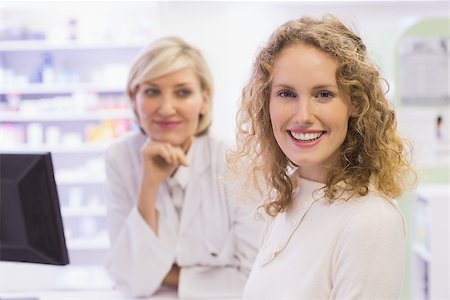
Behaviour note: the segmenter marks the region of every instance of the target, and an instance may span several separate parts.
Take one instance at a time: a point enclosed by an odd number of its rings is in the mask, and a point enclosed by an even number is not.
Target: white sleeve
[[[243,274],[246,279],[249,275],[255,259],[257,255],[263,227],[264,224],[261,220],[257,220],[256,215],[259,204],[254,198],[248,199],[243,199],[241,192],[244,184],[230,174],[231,171],[224,161],[224,165],[219,165],[218,178],[225,177],[222,183],[224,184],[224,191],[223,196],[228,204],[230,213],[233,219],[232,221],[233,227],[235,246],[235,257],[239,272]],[[224,159],[227,148],[222,148],[218,155]],[[248,191],[248,197],[252,193]]]
[[[257,203],[249,201],[245,202],[239,195],[238,182],[231,180],[224,160],[225,154],[223,147],[216,152],[217,156],[212,160],[217,168],[212,171],[217,177],[217,185],[221,192],[221,197],[227,204],[229,213],[231,220],[231,230],[232,237],[227,244],[234,258],[231,265],[223,266],[199,266],[187,268],[182,268],[180,275],[179,296],[193,299],[202,298],[222,298],[227,299],[232,298],[241,297],[245,285],[257,254],[263,225],[262,222],[257,221],[255,217],[257,210]]]
[[[124,158],[107,151],[105,159],[107,180],[106,188],[107,200],[107,216],[108,230],[111,242],[111,246],[106,261],[106,268],[119,287],[134,296],[148,296],[153,294],[160,286],[164,278],[171,268],[175,258],[175,242],[171,242],[170,232],[164,240],[156,236],[138,211],[135,203],[136,199],[131,199],[131,194],[127,187],[128,178],[130,171],[120,169],[121,163],[117,160],[123,160]],[[164,232],[160,232],[160,236],[164,235]],[[132,169],[127,165],[128,170]]]
[[[380,212],[376,210],[359,214],[349,221],[340,237],[333,257],[332,274],[333,287],[330,299],[382,299],[386,300],[393,299],[399,299],[402,284],[405,270],[406,240],[405,228],[403,217],[395,208],[391,210]]]
[[[247,280],[258,251],[258,243],[260,238],[261,226],[260,222],[255,221],[253,205],[249,205],[244,204],[234,206],[233,235],[232,243],[228,243],[228,247],[233,247],[233,251],[234,261],[232,265],[218,266],[196,266],[181,269],[180,278],[181,278],[178,289],[180,298],[198,299],[202,298],[207,299],[236,299],[241,297]]]
[[[256,215],[258,203],[249,203],[239,202],[235,203],[234,222],[234,229],[236,249],[236,255],[235,255],[240,271],[247,277],[249,275],[255,259],[257,255],[263,230],[265,224],[261,220],[257,220]]]

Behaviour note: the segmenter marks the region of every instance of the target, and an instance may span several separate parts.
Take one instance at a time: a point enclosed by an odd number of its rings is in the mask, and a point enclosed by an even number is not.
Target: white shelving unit
[[[450,197],[450,186],[443,184],[429,184],[420,186],[415,193],[415,201],[413,205],[413,234],[412,249],[413,253],[411,262],[412,264],[412,297],[416,300],[439,300],[450,299],[449,289],[450,284],[449,277],[449,234],[450,230],[449,225],[450,207],[449,203]]]
[[[143,45],[139,42],[140,43],[132,42],[108,42],[110,43],[101,42],[64,41],[64,42],[59,41],[55,42],[42,40],[23,40],[19,42],[15,41],[0,41],[0,48],[4,51],[47,51],[70,50],[98,50],[121,49],[138,48]]]
[[[133,116],[124,93],[128,70],[133,58],[145,43],[79,43],[75,41],[56,43],[45,41],[0,41],[0,152],[27,153],[49,151],[52,155],[70,259],[72,264],[101,264],[109,244],[106,229],[106,213],[103,186],[105,179],[104,171],[103,153],[114,138],[129,130],[133,125]],[[47,66],[41,67],[47,58],[51,63]]]
[[[132,119],[133,117],[132,113],[130,109],[103,109],[96,111],[74,111],[68,112],[64,111],[50,112],[40,112],[32,111],[10,112],[0,111],[0,119],[3,122],[21,122],[42,121],[46,122],[53,121],[76,121],[81,120],[85,121],[92,120],[100,120],[123,119]],[[6,94],[4,92],[2,93],[0,90],[0,94]]]

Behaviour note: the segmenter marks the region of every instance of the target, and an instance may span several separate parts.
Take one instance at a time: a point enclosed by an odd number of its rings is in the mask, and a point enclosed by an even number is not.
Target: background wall
[[[77,17],[79,34],[92,39],[107,32],[116,39],[139,41],[144,46],[146,36],[148,41],[158,37],[169,35],[179,35],[203,51],[212,68],[216,91],[212,132],[231,141],[234,140],[234,116],[241,89],[248,78],[251,65],[258,48],[262,46],[275,28],[288,20],[305,15],[319,17],[326,13],[334,14],[351,26],[361,35],[374,59],[391,85],[390,97],[393,98],[396,90],[395,72],[396,64],[396,47],[399,39],[405,30],[422,19],[430,17],[449,17],[449,1],[260,1],[132,1],[128,2],[112,1],[73,2],[69,1],[40,2],[2,1],[0,5],[0,25],[13,21],[17,23],[30,24],[34,27],[51,28],[51,37],[57,39],[67,27],[65,22],[69,18]]]
[[[249,2],[175,2],[170,1],[159,4],[159,35],[180,35],[203,50],[212,67],[216,86],[215,111],[213,132],[233,141],[234,117],[241,89],[248,78],[252,62],[259,47],[263,45],[272,31],[286,21],[304,15],[319,17],[326,13],[334,14],[351,26],[361,35],[372,56],[381,68],[383,74],[391,86],[390,95],[393,99],[396,89],[395,76],[397,43],[402,34],[408,27],[424,18],[431,17],[448,17],[449,6],[447,1],[329,1]]]
[[[86,79],[90,76],[96,80],[96,89],[103,89],[102,80],[115,87],[106,86],[107,93],[120,94],[126,83],[127,67],[140,48],[156,38],[169,35],[177,35],[201,49],[211,67],[215,84],[214,108],[212,133],[230,141],[234,142],[235,117],[241,90],[249,77],[251,66],[256,53],[276,27],[291,19],[306,15],[319,17],[326,13],[334,14],[360,34],[374,60],[391,86],[388,96],[399,112],[400,129],[410,137],[423,155],[434,155],[438,152],[429,151],[429,137],[434,134],[433,120],[438,112],[450,115],[448,104],[437,107],[415,106],[404,107],[398,92],[398,47],[401,40],[410,29],[423,20],[430,19],[445,20],[436,27],[427,27],[428,35],[449,36],[449,1],[207,1],[142,1],[44,2],[0,1],[0,110],[9,102],[24,90],[21,84],[29,79],[22,77],[31,76],[30,65],[37,65],[43,51],[54,51],[55,69],[65,67],[78,68]],[[96,202],[92,215],[104,217],[104,210],[97,210],[103,203],[99,196],[89,200],[105,179],[99,174],[96,182],[69,183],[67,188],[58,182],[61,201],[68,200],[70,214],[78,216],[77,207],[84,219],[86,209],[78,203]],[[439,159],[417,161],[421,181],[442,183],[448,189],[450,157],[447,139],[439,151]],[[61,159],[56,158],[56,169],[62,166],[73,175],[75,167],[80,165],[77,155],[91,156],[96,155],[97,160],[78,171],[84,175],[102,170],[101,158],[98,154],[103,146],[88,154],[89,148],[81,151],[62,149]],[[18,29],[46,33],[45,43],[13,44],[7,39],[15,38]],[[99,75],[89,74],[95,70],[94,52],[105,56],[105,60],[121,59],[121,66],[111,67]],[[402,209],[407,217],[411,241],[413,211],[412,204],[413,194],[408,194],[401,202]],[[0,125],[8,126],[28,121],[27,116],[13,116],[8,107],[0,120]],[[65,218],[65,224],[92,233],[96,223],[72,220],[70,216]],[[407,278],[402,298],[407,300],[411,298],[411,270],[408,266]],[[42,96],[42,85],[31,85],[31,91],[25,97],[36,90],[37,97],[49,97],[56,99],[52,90]],[[72,33],[68,20],[76,20],[76,41],[67,40],[67,35]],[[80,127],[78,120],[64,124],[62,131],[78,126],[85,131],[85,127]],[[9,69],[15,69],[22,74],[11,81]],[[49,122],[45,113],[32,124]],[[117,118],[116,112],[110,117],[105,117],[101,111],[94,118]],[[103,255],[107,244],[102,242],[99,257]],[[5,136],[0,129],[0,151]],[[75,166],[63,166],[70,159]],[[446,136],[450,137],[448,125],[445,125]],[[87,255],[83,252],[78,258],[82,261]],[[448,229],[448,211],[444,216]],[[128,101],[121,94],[120,103]],[[120,118],[129,118],[129,115],[119,114]],[[103,262],[92,255],[97,264]],[[111,127],[103,122],[100,128]],[[79,95],[68,100],[80,100]],[[27,143],[26,138],[21,137],[19,141]],[[36,51],[30,50],[29,45],[36,47]],[[116,126],[126,127],[121,121]],[[53,122],[61,121],[59,116]],[[115,49],[107,49],[110,44]],[[10,119],[3,118],[11,115]]]

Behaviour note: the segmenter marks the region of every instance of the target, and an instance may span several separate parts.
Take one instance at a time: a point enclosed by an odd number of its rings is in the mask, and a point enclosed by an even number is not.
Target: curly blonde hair
[[[340,148],[340,159],[329,169],[324,190],[325,196],[331,203],[346,191],[363,196],[369,192],[369,184],[387,198],[397,198],[402,194],[407,173],[413,172],[407,157],[409,144],[398,136],[396,130],[397,124],[394,110],[389,105],[382,88],[382,79],[375,65],[370,61],[361,38],[333,16],[327,15],[321,21],[306,17],[289,21],[281,26],[271,35],[266,46],[260,50],[254,62],[251,78],[242,91],[240,108],[237,114],[237,149],[226,156],[232,168],[238,173],[245,163],[251,162],[247,166],[255,185],[260,186],[258,178],[262,177],[269,192],[274,198],[264,204],[265,211],[272,216],[284,211],[291,203],[294,184],[291,178],[292,172],[296,168],[278,146],[273,133],[269,109],[269,102],[273,73],[273,65],[278,56],[284,49],[300,44],[312,46],[326,54],[338,63],[336,74],[338,87],[350,96],[356,112],[349,120],[347,136]]]

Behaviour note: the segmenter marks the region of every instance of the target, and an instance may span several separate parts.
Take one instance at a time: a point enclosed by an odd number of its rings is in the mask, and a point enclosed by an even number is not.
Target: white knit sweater
[[[291,209],[276,216],[269,226],[251,273],[244,292],[244,299],[268,299],[272,300],[285,299],[317,300],[322,299],[375,299],[379,300],[398,299],[404,275],[406,234],[404,220],[395,203],[382,197],[378,193],[371,192],[366,196],[345,201],[340,199],[331,204],[323,198],[323,192],[316,192],[323,184],[299,178],[299,185],[294,191],[294,204]]]

